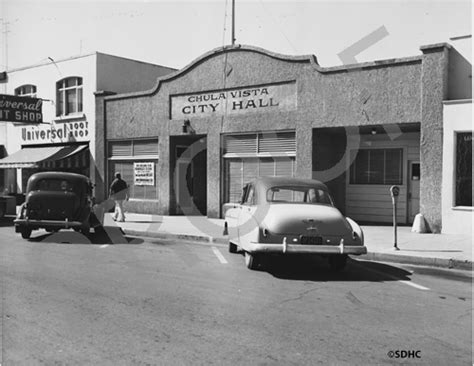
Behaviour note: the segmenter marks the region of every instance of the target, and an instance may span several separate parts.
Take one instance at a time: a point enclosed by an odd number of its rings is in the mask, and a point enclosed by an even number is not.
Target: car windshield
[[[57,191],[72,192],[74,189],[74,183],[67,180],[61,179],[42,179],[37,182],[36,186],[36,190],[45,191]]]
[[[304,186],[281,186],[268,189],[267,194],[267,202],[284,203],[299,203],[333,205],[333,201],[328,192],[320,188]]]

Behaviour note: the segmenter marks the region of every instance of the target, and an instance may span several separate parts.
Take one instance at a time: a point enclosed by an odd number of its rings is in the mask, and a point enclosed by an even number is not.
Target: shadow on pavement
[[[351,282],[355,281],[366,282],[379,282],[405,280],[409,282],[412,273],[397,267],[377,262],[366,261],[349,258],[345,269],[339,272],[331,270],[327,260],[328,259],[315,257],[313,258],[295,257],[271,257],[270,255],[261,270],[266,271],[276,278],[290,280],[313,281],[317,282],[326,281],[332,281]]]
[[[107,244],[111,245],[122,244],[136,245],[144,242],[142,239],[126,236],[120,227],[105,226],[101,229],[98,229],[95,233],[93,229],[88,236],[82,234],[71,230],[63,230],[53,233],[47,233],[41,232],[41,234],[34,236],[36,232],[33,232],[32,236],[28,241],[35,242],[51,243],[74,244],[93,244],[102,245]]]
[[[156,223],[161,223],[164,221],[156,220],[128,220],[127,218],[126,223],[145,223],[149,224]]]
[[[15,218],[15,216],[5,216],[1,218],[0,219],[0,227],[13,227],[14,225],[13,221]]]

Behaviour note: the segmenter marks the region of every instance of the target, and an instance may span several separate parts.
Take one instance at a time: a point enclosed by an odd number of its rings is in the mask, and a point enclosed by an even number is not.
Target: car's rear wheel
[[[258,255],[247,252],[245,252],[245,263],[248,269],[255,270],[259,267],[259,259]]]
[[[237,253],[238,249],[238,246],[235,244],[229,241],[229,244],[228,249],[230,253]]]
[[[347,263],[347,257],[349,257],[345,254],[342,254],[338,255],[333,255],[329,257],[329,264],[332,270],[335,271],[340,271],[344,269]]]
[[[20,232],[23,239],[29,239],[31,235],[32,231],[32,229],[28,228],[22,228]]]

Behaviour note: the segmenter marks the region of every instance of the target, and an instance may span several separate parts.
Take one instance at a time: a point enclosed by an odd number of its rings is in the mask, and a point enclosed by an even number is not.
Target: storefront
[[[103,154],[105,162],[97,168],[106,176],[106,184],[110,184],[114,171],[122,171],[134,193],[127,207],[130,211],[161,214],[202,214],[212,217],[220,217],[223,203],[238,200],[244,183],[257,176],[291,176],[320,179],[328,184],[340,209],[348,215],[362,222],[391,222],[391,201],[389,189],[393,185],[400,185],[401,191],[397,217],[400,224],[409,224],[416,213],[423,212],[431,230],[439,231],[441,223],[442,102],[446,95],[446,75],[448,64],[449,44],[421,47],[422,55],[406,58],[327,68],[319,66],[314,56],[286,56],[249,46],[239,46],[220,48],[205,54],[184,68],[158,80],[154,88],[145,92],[97,97],[103,108],[97,117],[96,136],[104,136],[105,146],[96,145],[96,151]],[[142,170],[132,166],[132,162],[149,164],[147,185],[136,181]],[[146,156],[134,153],[133,146],[145,142]],[[128,144],[127,152],[119,152],[117,143]]]
[[[90,137],[89,124],[85,119],[80,121],[35,125],[19,125],[13,126],[16,133],[10,137],[19,140],[21,148],[17,151],[0,160],[0,168],[12,177],[11,181],[13,186],[19,186],[17,192],[25,192],[28,179],[33,173],[44,171],[61,171],[77,173],[89,176],[91,163],[89,145]]]

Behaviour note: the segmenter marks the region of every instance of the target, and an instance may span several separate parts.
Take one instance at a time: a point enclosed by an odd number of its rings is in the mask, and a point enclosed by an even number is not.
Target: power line
[[[267,10],[262,0],[259,0],[260,3],[264,11],[275,24],[277,28],[286,40],[295,53],[299,53],[298,52],[292,43],[283,31],[281,26],[275,18],[270,11]]]

